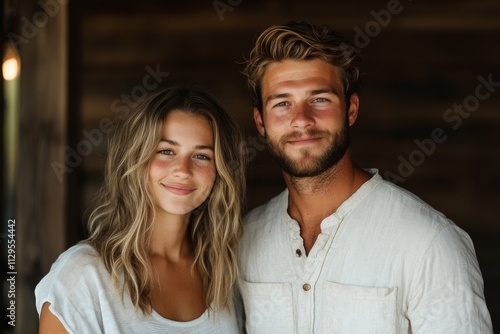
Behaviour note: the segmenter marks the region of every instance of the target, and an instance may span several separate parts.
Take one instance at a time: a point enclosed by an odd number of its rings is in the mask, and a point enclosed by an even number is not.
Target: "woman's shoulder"
[[[102,266],[102,262],[97,252],[91,245],[84,243],[80,243],[71,247],[61,254],[53,264],[51,268],[51,272],[55,270],[61,270],[78,271],[87,270],[98,269]]]
[[[101,291],[109,289],[109,276],[96,250],[90,245],[81,243],[70,248],[61,254],[53,264],[49,272],[42,279],[35,288],[35,294],[37,301],[37,310],[40,312],[44,302],[49,302],[60,307],[65,304],[68,308],[69,302],[80,304],[84,301],[89,301],[95,298]]]
[[[83,242],[76,244],[68,249],[62,253],[61,253],[56,262],[62,259],[63,260],[68,258],[75,259],[88,259],[93,258],[98,256],[98,254],[94,247],[87,243]]]
[[[96,250],[90,244],[80,243],[70,248],[61,254],[53,264],[49,272],[42,280],[39,285],[49,287],[56,283],[70,290],[74,289],[82,284],[82,280],[88,285],[95,281],[99,282],[103,276],[107,276],[108,274]]]

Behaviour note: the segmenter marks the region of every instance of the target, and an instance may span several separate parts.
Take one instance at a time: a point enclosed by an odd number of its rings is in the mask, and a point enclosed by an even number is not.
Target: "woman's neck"
[[[152,236],[150,246],[151,255],[157,257],[161,257],[174,263],[187,258],[192,258],[193,250],[193,246],[191,238],[189,234],[189,216],[181,216],[165,214],[157,214],[153,227]]]

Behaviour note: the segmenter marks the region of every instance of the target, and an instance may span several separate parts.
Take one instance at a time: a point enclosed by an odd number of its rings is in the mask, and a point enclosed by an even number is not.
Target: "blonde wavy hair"
[[[277,25],[267,28],[258,38],[246,64],[243,74],[247,77],[247,83],[250,90],[253,106],[262,111],[261,81],[269,63],[290,59],[295,60],[310,60],[318,58],[323,60],[340,69],[340,72],[344,87],[345,97],[348,107],[350,95],[360,90],[360,66],[361,60],[358,49],[331,31],[327,24],[320,28],[305,21],[300,22],[290,22],[285,25]]]
[[[98,204],[90,216],[88,228],[90,235],[85,241],[93,246],[99,254],[115,285],[120,286],[122,295],[127,290],[135,307],[140,308],[145,315],[153,312],[150,296],[155,275],[150,260],[150,246],[155,210],[147,185],[149,165],[161,137],[161,133],[166,115],[175,110],[203,116],[210,122],[214,135],[214,157],[217,174],[215,183],[207,200],[192,213],[189,228],[195,251],[194,268],[198,269],[203,278],[206,305],[216,310],[227,308],[238,274],[236,261],[237,242],[242,232],[241,209],[245,187],[245,166],[242,133],[234,121],[214,99],[198,87],[177,87],[162,90],[149,98],[138,107],[117,118],[105,169],[105,182],[98,200]]]

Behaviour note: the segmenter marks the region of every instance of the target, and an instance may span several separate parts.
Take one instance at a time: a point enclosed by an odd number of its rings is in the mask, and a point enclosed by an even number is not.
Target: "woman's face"
[[[208,197],[214,184],[216,176],[216,171],[214,159],[214,138],[212,128],[209,122],[205,117],[184,112],[180,110],[171,112],[165,117],[160,141],[155,151],[149,167],[148,184],[156,210],[157,215],[175,215],[188,216],[193,210],[201,205]]]

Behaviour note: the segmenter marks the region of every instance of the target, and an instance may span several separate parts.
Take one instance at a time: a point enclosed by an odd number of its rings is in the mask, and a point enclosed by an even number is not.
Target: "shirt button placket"
[[[303,283],[301,287],[302,291],[299,293],[300,311],[298,315],[299,321],[298,333],[312,333],[313,324],[314,296],[312,287],[310,283]]]

